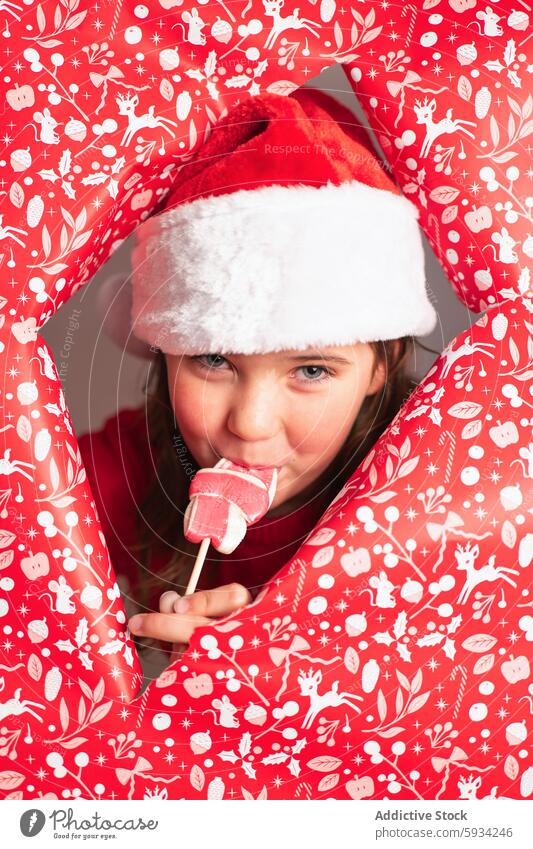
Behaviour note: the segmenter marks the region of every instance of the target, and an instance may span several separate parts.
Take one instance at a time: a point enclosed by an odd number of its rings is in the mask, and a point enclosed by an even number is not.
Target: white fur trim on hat
[[[133,332],[141,339],[169,354],[233,353],[250,354],[396,338],[405,335],[425,335],[435,327],[437,316],[425,290],[424,253],[418,222],[419,210],[404,196],[351,180],[340,185],[273,185],[197,199],[148,219],[139,226],[132,257],[133,291],[132,312]]]

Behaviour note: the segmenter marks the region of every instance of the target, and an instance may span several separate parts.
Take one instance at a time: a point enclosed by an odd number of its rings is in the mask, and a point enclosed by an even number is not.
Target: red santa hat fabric
[[[132,257],[132,329],[136,337],[168,354],[235,353],[248,354],[326,346],[427,334],[435,327],[437,317],[426,292],[423,247],[416,206],[403,195],[377,159],[367,136],[352,113],[324,91],[302,88],[287,96],[266,93],[237,104],[221,118],[196,156],[182,166],[161,212],[148,218],[135,230]]]

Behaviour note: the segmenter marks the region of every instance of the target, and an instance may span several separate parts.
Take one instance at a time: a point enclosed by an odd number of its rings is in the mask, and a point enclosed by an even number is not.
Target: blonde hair
[[[150,443],[157,460],[156,472],[152,484],[138,507],[136,520],[138,541],[127,548],[138,563],[138,587],[142,596],[135,599],[143,609],[148,609],[152,595],[157,589],[162,593],[171,586],[183,594],[192,570],[199,546],[186,540],[183,533],[183,516],[187,506],[190,482],[198,468],[177,428],[168,388],[166,361],[164,354],[158,351],[145,384],[146,406],[138,415],[146,416]],[[407,336],[396,340],[369,343],[374,351],[374,372],[381,363],[385,369],[385,382],[381,391],[366,397],[343,445],[326,471],[327,484],[325,488],[326,508],[392,421],[418,383],[408,371],[409,360],[415,345],[434,354],[438,352],[424,346],[413,337]],[[150,572],[150,562],[155,549],[168,550],[169,557],[163,569],[157,575]],[[222,555],[211,548],[203,567],[216,582],[216,566]],[[155,645],[158,641],[145,640],[144,645]]]

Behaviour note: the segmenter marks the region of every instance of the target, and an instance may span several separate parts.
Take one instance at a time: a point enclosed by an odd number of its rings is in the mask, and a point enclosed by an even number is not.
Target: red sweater
[[[135,600],[135,589],[143,571],[125,547],[137,541],[136,520],[137,508],[150,484],[157,460],[151,453],[143,409],[125,409],[106,420],[101,430],[79,436],[80,450],[94,497],[98,514],[110,553],[111,561],[122,589]],[[304,505],[282,516],[269,518],[268,514],[248,529],[246,536],[232,554],[222,556],[213,573],[215,580],[209,580],[209,570],[204,566],[196,589],[204,589],[236,582],[248,587],[254,599],[264,583],[291,559],[315,525],[325,509],[317,500],[311,500]],[[169,560],[172,551],[155,551],[151,565],[151,571],[157,573]],[[160,591],[151,599],[151,609],[157,609],[160,594],[171,587],[162,581]],[[128,616],[133,612],[133,605],[125,603]],[[175,520],[182,521],[182,515],[177,511]]]

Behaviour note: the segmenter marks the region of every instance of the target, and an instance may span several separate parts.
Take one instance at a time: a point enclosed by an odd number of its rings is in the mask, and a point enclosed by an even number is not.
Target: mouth
[[[272,464],[264,464],[254,463],[235,458],[227,455],[223,455],[229,460],[236,465],[240,465],[246,468],[253,469],[280,469],[282,464],[278,465]]]

